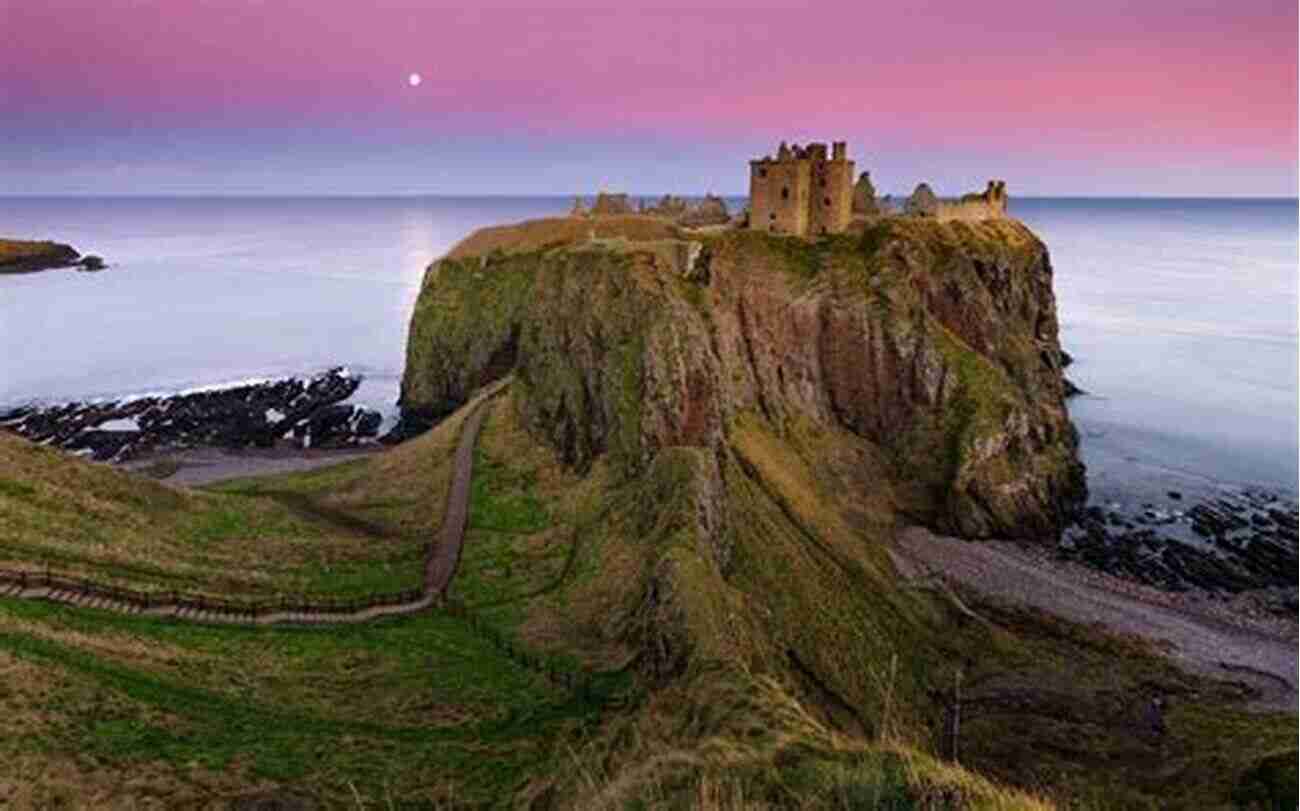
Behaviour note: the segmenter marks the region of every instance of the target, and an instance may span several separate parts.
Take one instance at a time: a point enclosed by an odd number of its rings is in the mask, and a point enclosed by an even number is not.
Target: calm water
[[[58,271],[0,278],[0,405],[171,390],[209,383],[308,372],[344,363],[368,378],[355,399],[392,414],[400,379],[408,318],[425,265],[476,226],[566,211],[568,198],[228,199],[65,199],[0,198],[0,235],[56,239],[104,256],[113,267],[100,275]],[[1052,250],[1064,344],[1078,359],[1068,374],[1091,394],[1072,403],[1094,489],[1104,498],[1112,493],[1253,483],[1295,493],[1297,476],[1297,210],[1294,201],[1013,200],[1013,211],[1041,234]]]

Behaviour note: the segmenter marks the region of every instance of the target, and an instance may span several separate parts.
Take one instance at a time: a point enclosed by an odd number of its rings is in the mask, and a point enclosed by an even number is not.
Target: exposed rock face
[[[402,397],[403,408],[426,414],[446,413],[478,386],[513,369],[523,394],[518,405],[529,429],[579,470],[601,454],[612,454],[628,476],[645,471],[665,448],[688,446],[726,453],[728,426],[741,415],[759,415],[778,431],[794,421],[845,429],[877,445],[895,460],[899,479],[924,490],[915,517],[941,529],[970,536],[1054,537],[1084,496],[1083,469],[1076,456],[1077,439],[1064,405],[1051,266],[1045,246],[1019,222],[944,223],[912,218],[886,218],[864,232],[811,243],[738,230],[705,237],[688,280],[650,247],[591,245],[442,261],[429,271],[413,320]]]

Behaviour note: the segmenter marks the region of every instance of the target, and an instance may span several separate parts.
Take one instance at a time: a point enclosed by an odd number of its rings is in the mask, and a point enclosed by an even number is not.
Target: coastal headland
[[[1133,589],[1056,557],[1063,546],[1092,562],[1085,474],[1069,412],[1051,258],[1046,244],[1015,216],[1003,183],[945,202],[926,186],[901,206],[877,199],[840,144],[783,147],[750,165],[759,204],[737,214],[668,197],[643,211],[613,193],[562,216],[476,230],[428,268],[411,315],[395,445],[329,468],[180,488],[65,455],[29,440],[70,447],[114,419],[163,428],[185,401],[77,406],[66,419],[35,412],[8,415],[31,439],[0,436],[0,568],[58,570],[75,604],[90,582],[154,593],[167,606],[259,606],[298,617],[417,588],[430,560],[447,560],[444,598],[404,618],[341,627],[244,629],[0,598],[0,660],[30,717],[0,720],[7,741],[31,732],[56,742],[22,761],[31,772],[68,750],[103,754],[77,779],[111,802],[124,774],[178,805],[208,798],[327,807],[414,797],[478,807],[934,807],[977,808],[1285,806],[1295,800],[1294,614],[1225,620],[1160,597],[1232,559],[1223,589],[1251,590],[1248,576],[1294,554],[1294,508],[1261,498],[1240,528],[1232,510],[1188,507],[1191,520],[1226,550],[1209,562],[1159,550],[1163,575]],[[274,394],[256,387],[211,400],[208,411],[237,414],[257,430],[238,434],[275,443],[301,426],[314,449],[325,443],[310,414],[284,412],[314,388],[312,414],[346,405],[348,375],[336,374]],[[101,441],[101,458],[126,460],[141,439]],[[226,430],[193,426],[176,441],[203,445]],[[62,679],[58,702],[39,692],[47,673]]]
[[[88,271],[101,270],[105,265],[103,259],[94,255],[83,256],[69,245],[48,241],[30,241],[7,239],[0,239],[0,274],[15,273],[27,273],[60,268],[77,268]]]

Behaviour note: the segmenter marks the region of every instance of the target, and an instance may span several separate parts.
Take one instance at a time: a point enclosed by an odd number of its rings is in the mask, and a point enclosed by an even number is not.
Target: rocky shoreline
[[[1180,491],[1170,491],[1164,504],[1125,505],[1116,501],[1088,507],[1065,532],[1056,553],[1063,560],[1074,561],[1106,573],[1174,593],[1195,592],[1213,599],[1243,601],[1237,596],[1252,593],[1252,610],[1280,616],[1297,616],[1297,504],[1273,493],[1252,489],[1223,489],[1218,494],[1188,501]]]
[[[290,378],[177,393],[173,395],[137,397],[103,402],[75,402],[46,406],[27,406],[0,413],[0,429],[72,452],[86,454],[99,461],[124,462],[158,452],[198,447],[239,448],[348,448],[377,441],[383,415],[368,408],[342,403],[360,387],[361,378],[340,367],[309,378]]]
[[[67,268],[75,268],[86,271],[98,271],[105,267],[104,259],[94,255],[83,256],[69,245],[50,241],[32,241],[0,239],[0,274],[32,273],[50,269]]]

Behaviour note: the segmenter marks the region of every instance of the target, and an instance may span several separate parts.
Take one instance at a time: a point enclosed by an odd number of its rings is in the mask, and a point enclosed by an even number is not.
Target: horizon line
[[[686,194],[681,192],[617,192],[588,191],[564,193],[463,193],[409,192],[181,192],[125,193],[0,193],[0,200],[45,199],[430,199],[544,199],[571,200],[576,197],[594,197],[599,193],[624,194],[630,197],[661,197],[667,195],[690,197],[702,197],[709,194],[725,198],[749,198],[749,193],[712,192]],[[1063,193],[1011,195],[1010,200],[1224,200],[1251,201],[1300,201],[1300,195],[1196,194],[1163,195],[1141,194],[1084,194]],[[878,199],[885,197],[907,199],[909,193],[890,193],[876,195]]]

